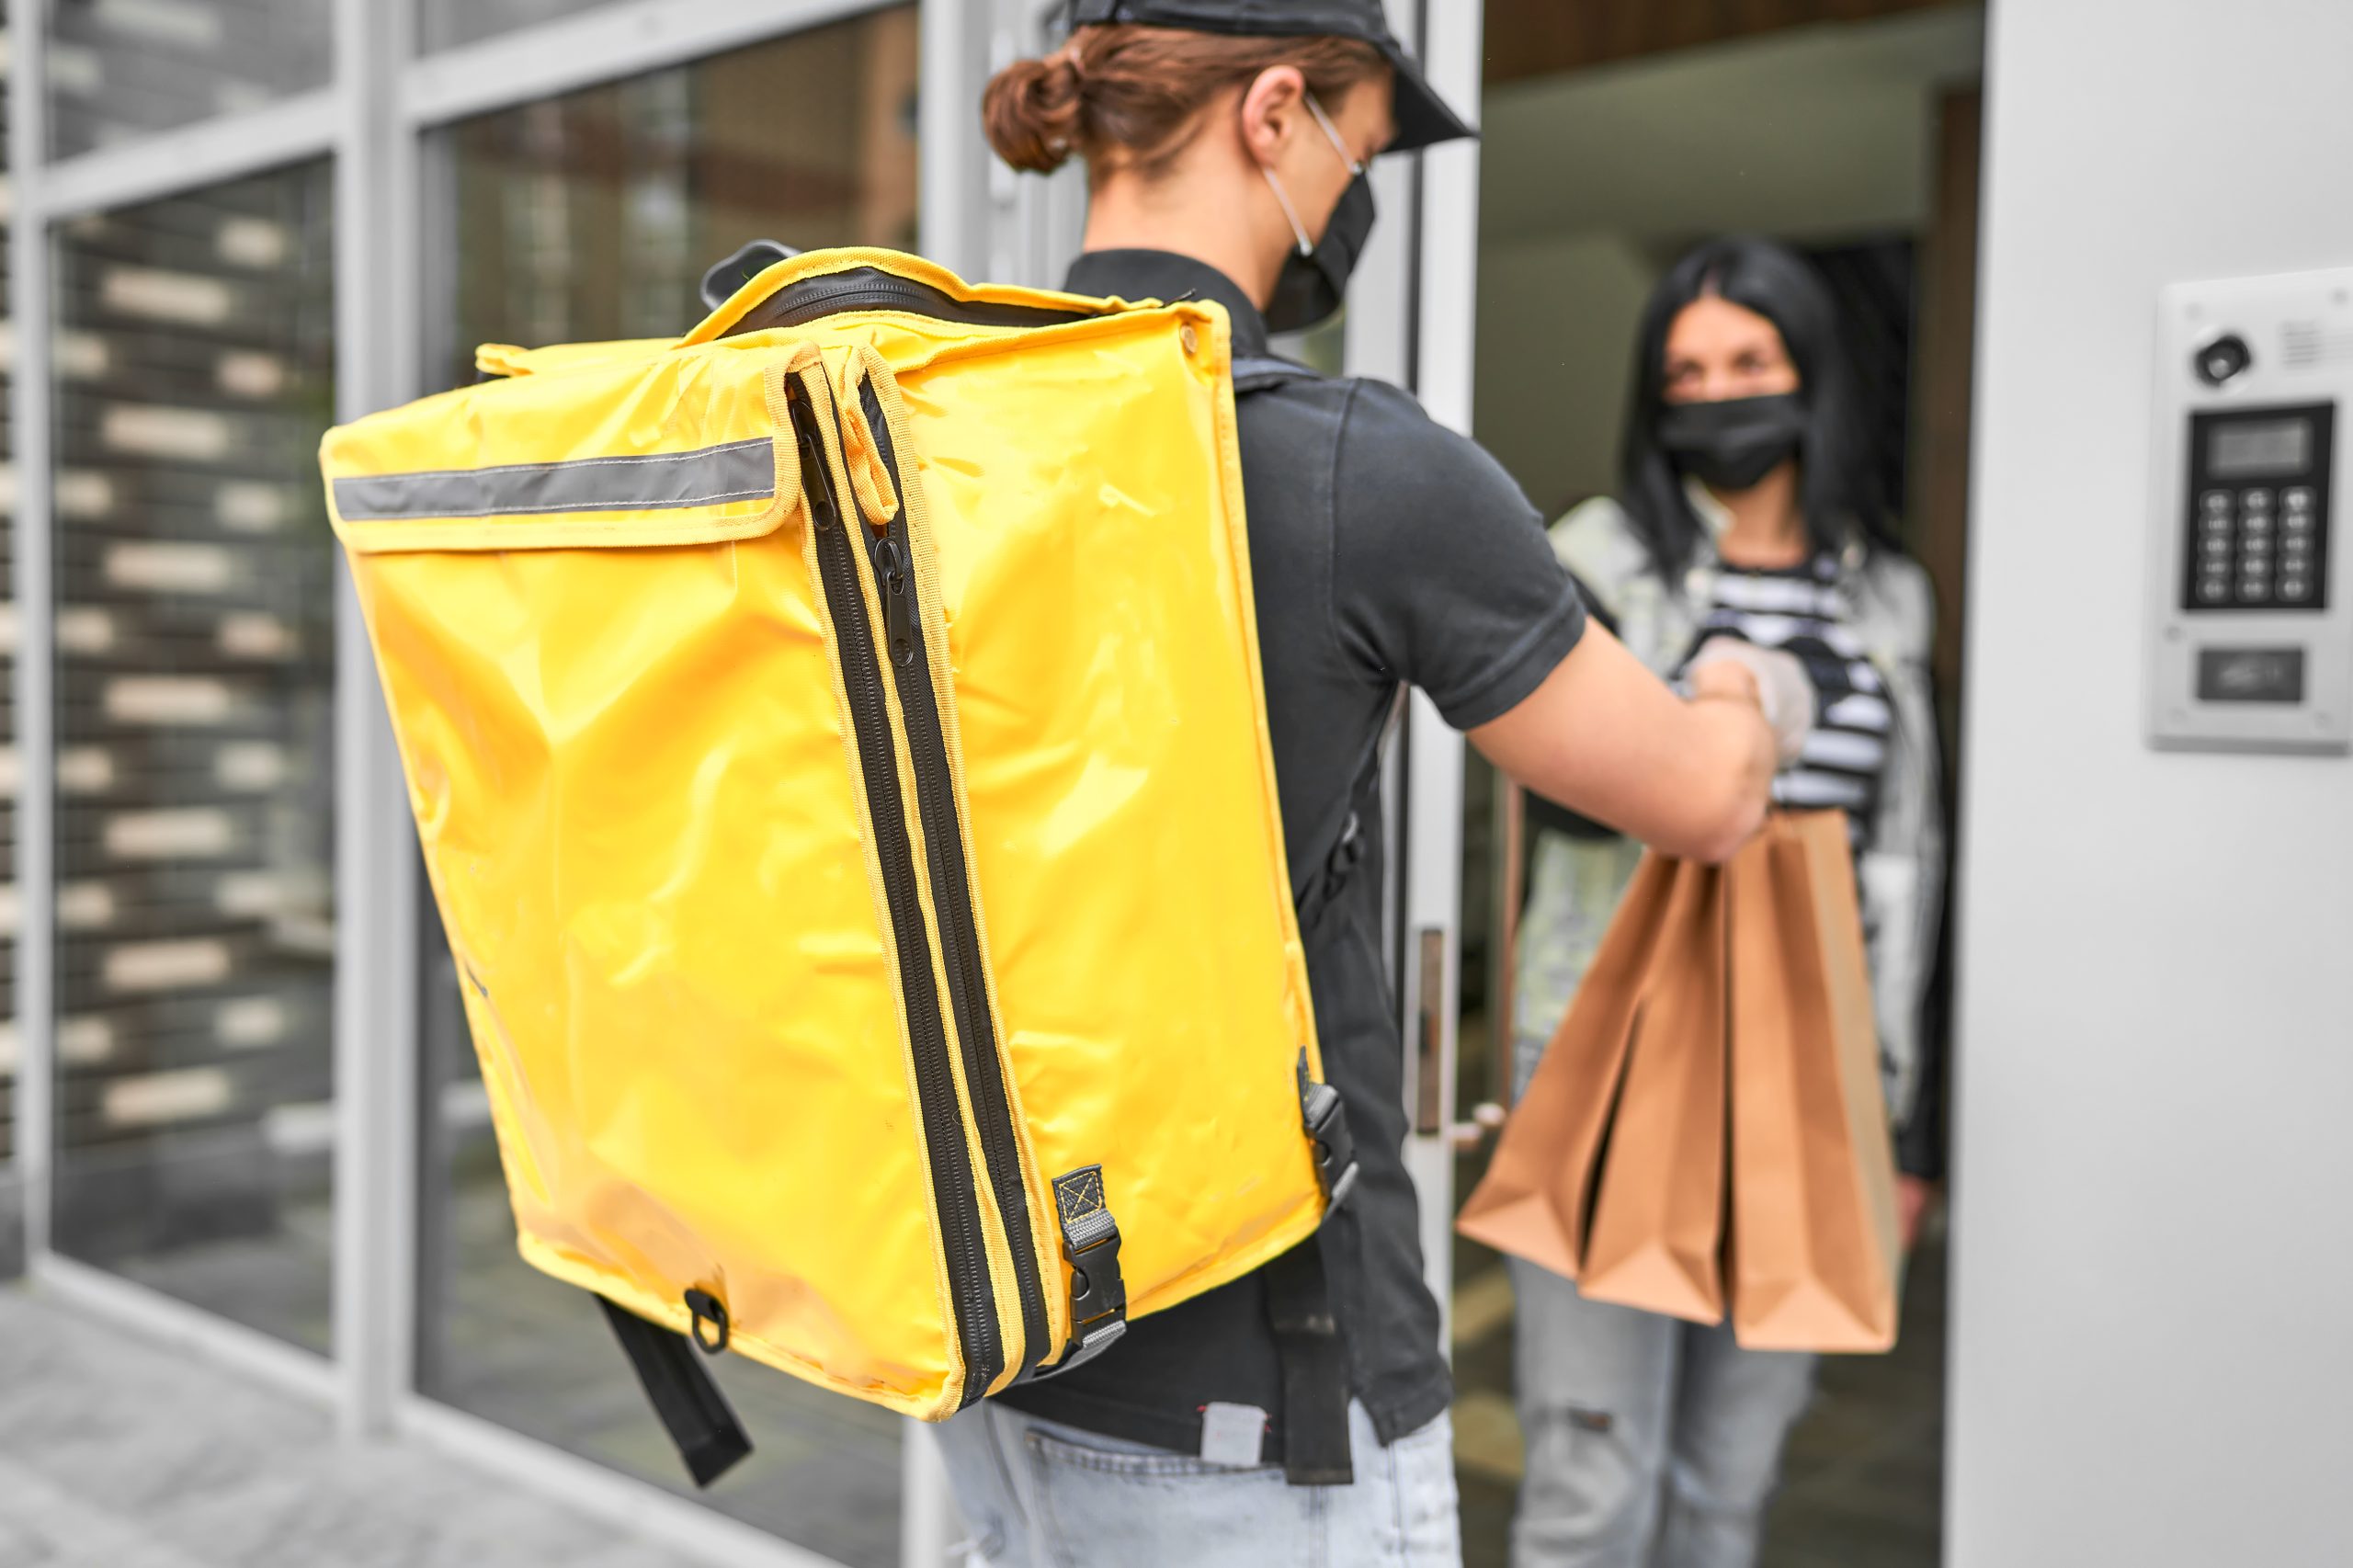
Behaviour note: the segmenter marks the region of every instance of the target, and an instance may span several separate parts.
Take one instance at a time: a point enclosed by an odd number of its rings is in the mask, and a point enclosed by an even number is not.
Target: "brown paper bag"
[[[1881,1084],[1876,1033],[1846,818],[1838,812],[1778,814],[1725,869],[1731,944],[1731,1109],[1732,1212],[1726,1259],[1734,1333],[1741,1346],[1760,1349],[1880,1352],[1894,1344],[1900,1261],[1892,1144]]]
[[[1487,1172],[1456,1218],[1460,1233],[1573,1278],[1580,1272],[1605,1128],[1624,1072],[1631,1028],[1646,990],[1680,866],[1672,860],[1647,855],[1639,864],[1570,1007],[1525,1092],[1512,1109]]]
[[[1725,1219],[1728,935],[1721,870],[1688,863],[1678,869],[1663,937],[1634,1025],[1625,1075],[1609,1128],[1578,1290],[1586,1297],[1708,1324],[1722,1322],[1725,1303],[1720,1255]]]

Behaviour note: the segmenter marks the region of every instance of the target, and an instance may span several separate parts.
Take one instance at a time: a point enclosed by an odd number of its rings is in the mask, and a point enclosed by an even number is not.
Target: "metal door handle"
[[[1424,927],[1418,937],[1418,1008],[1415,1118],[1414,1130],[1418,1136],[1438,1136],[1443,1129],[1441,1119],[1444,1059],[1446,931],[1440,927]]]
[[[1499,1132],[1507,1116],[1506,1107],[1489,1100],[1473,1108],[1469,1120],[1456,1122],[1450,1130],[1449,1142],[1455,1149],[1464,1151],[1477,1148]]]

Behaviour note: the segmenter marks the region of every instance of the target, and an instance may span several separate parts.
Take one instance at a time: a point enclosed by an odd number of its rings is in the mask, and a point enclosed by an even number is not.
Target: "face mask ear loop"
[[[1261,165],[1261,171],[1274,194],[1295,236],[1298,255],[1304,257],[1313,255],[1313,248],[1302,226],[1279,181],[1269,167]]]
[[[1268,165],[1261,165],[1261,170],[1274,194],[1294,234],[1298,253],[1302,257],[1313,256],[1314,248],[1279,179]],[[1306,94],[1302,97],[1313,118],[1354,177],[1364,173],[1364,165],[1351,155],[1335,126],[1313,94]]]
[[[1352,155],[1333,122],[1312,94],[1305,96],[1304,101],[1338,155],[1348,168],[1352,176],[1360,176],[1365,172],[1365,165]]]

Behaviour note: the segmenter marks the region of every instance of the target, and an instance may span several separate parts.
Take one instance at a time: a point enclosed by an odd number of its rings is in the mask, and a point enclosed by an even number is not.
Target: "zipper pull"
[[[876,537],[870,549],[879,590],[882,600],[892,663],[903,667],[912,665],[915,655],[915,628],[914,597],[904,555],[896,539],[888,533]]]
[[[856,392],[847,393],[841,403],[844,460],[851,483],[852,494],[861,515],[878,529],[886,529],[898,514],[899,505],[889,469],[882,459],[873,428]]]
[[[816,483],[806,486],[813,524],[819,533],[826,532],[837,526],[839,521],[830,485],[825,480],[826,469],[824,458],[813,437],[803,429],[798,435],[804,475],[819,476]]]

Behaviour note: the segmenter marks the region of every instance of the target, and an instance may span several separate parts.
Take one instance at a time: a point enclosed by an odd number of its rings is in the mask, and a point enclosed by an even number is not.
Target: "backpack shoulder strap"
[[[707,1487],[752,1450],[751,1442],[715,1380],[690,1349],[688,1336],[640,1317],[601,1295],[597,1301],[697,1487]],[[691,1299],[688,1307],[698,1313],[693,1343],[713,1356],[725,1348],[727,1330],[722,1308],[715,1318],[706,1319]],[[701,1324],[707,1320],[717,1323],[717,1338],[705,1339]],[[688,1291],[689,1298],[700,1297],[701,1291]]]
[[[1236,395],[1241,396],[1294,381],[1324,379],[1323,373],[1308,366],[1270,355],[1259,356],[1238,356],[1232,362],[1232,379]]]

